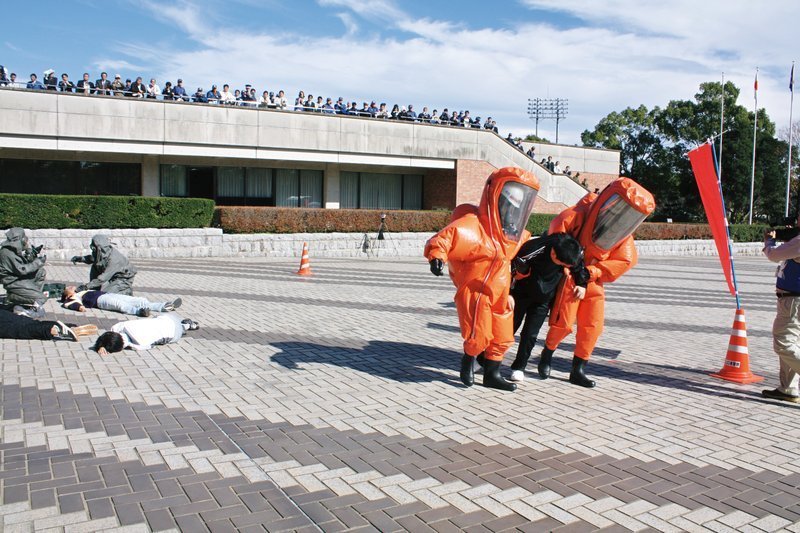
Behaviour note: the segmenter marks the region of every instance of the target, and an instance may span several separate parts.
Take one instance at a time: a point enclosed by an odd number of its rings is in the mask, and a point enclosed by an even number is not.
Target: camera
[[[800,227],[777,227],[770,230],[775,232],[775,240],[785,242],[791,240],[796,237],[800,234]]]

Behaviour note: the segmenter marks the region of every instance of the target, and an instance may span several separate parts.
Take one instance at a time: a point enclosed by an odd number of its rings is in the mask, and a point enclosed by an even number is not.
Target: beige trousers
[[[773,348],[779,357],[780,369],[779,373],[780,383],[779,390],[785,394],[798,395],[798,378],[800,374],[800,297],[785,297],[777,299],[777,313],[773,325]]]

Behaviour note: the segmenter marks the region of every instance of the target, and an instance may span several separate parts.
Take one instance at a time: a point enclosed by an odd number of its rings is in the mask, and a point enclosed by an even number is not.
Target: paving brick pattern
[[[102,358],[87,349],[90,344],[0,340],[0,523],[2,531],[265,531],[508,531],[656,530],[661,531],[800,531],[800,465],[796,406],[760,399],[760,385],[738,386],[707,377],[722,365],[734,311],[714,258],[650,258],[609,288],[606,329],[589,369],[600,385],[590,392],[567,384],[569,338],[557,353],[552,380],[541,382],[531,375],[515,394],[461,386],[456,373],[460,344],[448,281],[431,277],[423,261],[313,260],[314,278],[296,278],[294,262],[279,260],[181,260],[141,262],[136,291],[154,300],[183,295],[182,313],[203,323],[178,344]],[[770,263],[750,258],[737,264],[747,316],[752,365],[774,387],[777,367],[769,333],[774,309]],[[62,319],[107,327],[122,317],[93,309],[83,316],[59,309],[50,301],[47,310]],[[83,268],[57,264],[49,269],[51,279],[81,279]]]

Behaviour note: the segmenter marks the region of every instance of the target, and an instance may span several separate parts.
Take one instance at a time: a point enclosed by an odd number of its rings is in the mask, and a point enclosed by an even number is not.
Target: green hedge
[[[208,227],[212,222],[214,202],[208,199],[104,196],[33,195],[25,194],[0,194],[0,227],[7,228],[16,226],[33,229],[58,229],[143,228],[191,228]]]

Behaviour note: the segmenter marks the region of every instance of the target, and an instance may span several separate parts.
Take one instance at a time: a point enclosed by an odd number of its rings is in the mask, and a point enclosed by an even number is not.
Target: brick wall
[[[533,212],[535,213],[552,214],[558,214],[569,206],[559,202],[548,202],[541,198],[538,195],[535,201]]]
[[[427,171],[423,179],[423,210],[446,209],[452,210],[456,204],[456,174],[455,170],[439,169]]]
[[[487,178],[497,168],[482,160],[457,160],[456,165],[456,172],[458,183],[456,198],[456,204],[468,202],[477,204],[480,200],[481,195]]]
[[[586,186],[589,192],[593,192],[596,188],[603,190],[610,182],[619,178],[619,176],[610,174],[591,173],[582,171],[577,179],[578,183],[582,184],[584,179],[588,182]]]

